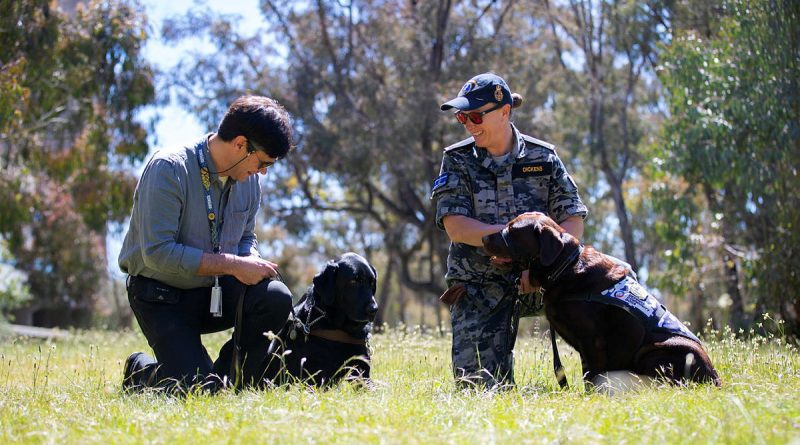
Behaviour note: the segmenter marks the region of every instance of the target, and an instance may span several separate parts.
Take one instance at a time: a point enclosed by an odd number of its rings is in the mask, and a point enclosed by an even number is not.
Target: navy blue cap
[[[496,103],[513,105],[513,101],[510,90],[503,78],[492,73],[484,73],[474,77],[464,84],[459,92],[457,97],[441,105],[440,109],[444,111],[454,108],[463,111],[476,109],[488,103]]]

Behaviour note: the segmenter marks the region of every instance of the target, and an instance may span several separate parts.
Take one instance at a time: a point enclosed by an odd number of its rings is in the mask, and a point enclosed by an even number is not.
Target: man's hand
[[[255,255],[247,256],[238,256],[230,254],[215,254],[205,252],[203,256],[197,272],[198,276],[230,275],[234,277],[244,284],[249,285],[257,284],[265,279],[278,277],[277,264],[263,259]]]
[[[243,257],[237,257],[237,261],[230,274],[244,284],[249,285],[254,285],[268,278],[274,278],[278,275],[277,271],[278,265],[274,263],[255,256],[247,256]]]

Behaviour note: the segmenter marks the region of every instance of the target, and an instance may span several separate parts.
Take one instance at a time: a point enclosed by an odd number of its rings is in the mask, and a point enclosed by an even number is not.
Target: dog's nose
[[[374,320],[375,317],[377,313],[378,309],[377,303],[373,300],[369,306],[368,309],[367,314],[370,320]]]

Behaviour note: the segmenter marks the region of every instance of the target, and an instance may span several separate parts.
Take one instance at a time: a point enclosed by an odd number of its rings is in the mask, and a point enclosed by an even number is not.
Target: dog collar
[[[310,335],[337,342],[359,345],[366,345],[366,339],[359,339],[342,330],[336,329],[317,329],[310,331]]]
[[[548,286],[557,280],[561,276],[568,266],[572,265],[579,257],[583,250],[583,244],[579,244],[577,248],[573,250],[573,252],[554,270],[547,276],[546,281],[546,286]]]

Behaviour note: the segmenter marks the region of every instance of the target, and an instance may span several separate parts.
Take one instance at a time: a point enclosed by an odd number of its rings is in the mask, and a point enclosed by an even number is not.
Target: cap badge
[[[503,97],[503,93],[501,85],[496,85],[496,87],[494,93],[494,97],[497,102],[498,102],[502,101]]]
[[[462,91],[461,94],[464,95],[468,93],[474,89],[477,85],[477,82],[474,80],[470,80],[462,87]]]

